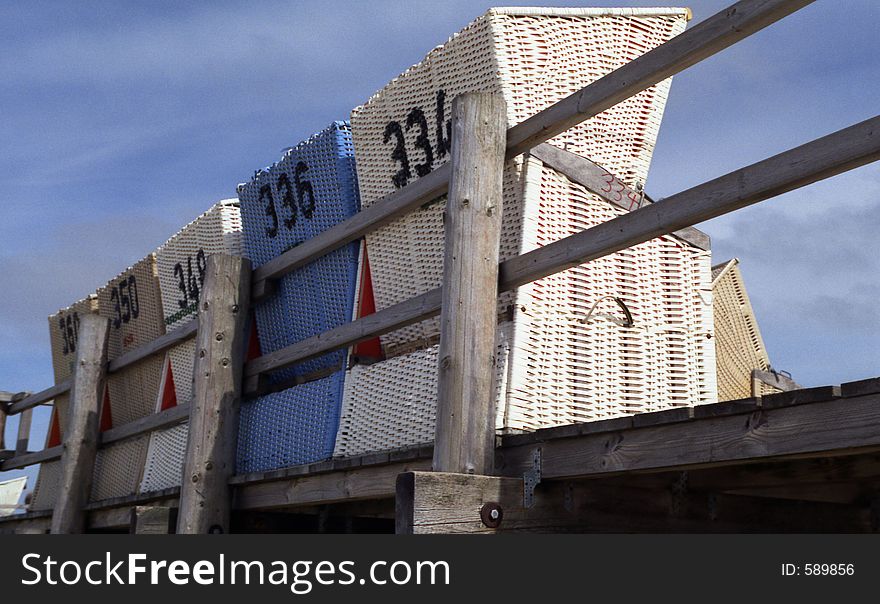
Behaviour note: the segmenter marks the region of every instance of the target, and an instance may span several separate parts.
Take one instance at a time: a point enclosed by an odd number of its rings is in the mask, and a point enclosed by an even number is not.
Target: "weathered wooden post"
[[[451,160],[452,170],[445,220],[446,240],[439,354],[438,404],[433,465],[435,471],[490,475],[493,471],[495,429],[494,378],[498,264],[502,211],[502,186],[506,139],[506,105],[501,94],[470,93],[458,96],[453,103],[452,128],[453,143]]]
[[[9,401],[2,398],[0,398],[0,453],[5,449],[5,428],[7,416],[7,406]]]
[[[199,303],[199,319],[194,376],[194,399],[191,407],[186,458],[181,489],[177,532],[193,534],[229,532],[231,497],[228,481],[233,473],[243,366],[247,339],[245,329],[250,295],[251,265],[247,259],[223,255],[208,257],[205,284]]]
[[[108,348],[109,319],[90,314],[80,316],[80,323],[67,423],[61,458],[61,474],[58,501],[52,514],[51,533],[56,534],[83,533],[85,528],[85,507],[90,497],[98,440],[98,413],[105,386]]]
[[[26,409],[19,414],[19,423],[17,433],[17,439],[15,451],[15,456],[26,454],[28,446],[31,424],[33,407]]]

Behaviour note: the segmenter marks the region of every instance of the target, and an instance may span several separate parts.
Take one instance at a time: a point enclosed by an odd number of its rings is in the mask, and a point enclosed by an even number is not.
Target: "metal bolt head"
[[[496,502],[485,502],[480,510],[480,517],[483,524],[488,528],[498,528],[503,520],[503,510],[500,504]]]

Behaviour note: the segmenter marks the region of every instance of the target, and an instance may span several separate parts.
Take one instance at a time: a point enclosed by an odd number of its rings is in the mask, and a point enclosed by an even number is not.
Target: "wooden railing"
[[[493,278],[490,296],[666,234],[677,233],[699,242],[701,235],[691,226],[880,159],[880,116],[865,121],[702,184],[504,262],[480,274]],[[499,134],[505,142],[504,157],[511,158],[536,148],[535,156],[589,188],[595,177],[588,159],[574,164],[542,144],[560,133],[741,40],[809,4],[813,0],[742,0],[546,109]],[[473,336],[443,301],[447,292],[438,288],[238,366],[240,380],[228,381],[222,394],[230,402],[263,392],[263,375],[442,314],[441,350],[455,332],[460,339]],[[272,295],[280,278],[447,193],[450,182],[463,168],[454,160],[381,199],[349,219],[291,249],[247,275],[224,274],[233,283],[250,280],[250,301],[256,303]],[[196,379],[194,403],[173,408],[107,431],[99,436],[98,447],[199,416],[206,428],[197,435],[191,428],[187,464],[191,464],[194,437],[217,445],[224,429],[208,416],[208,408],[216,416],[217,381]],[[434,470],[491,473],[491,467],[454,467],[436,451],[448,449],[451,429],[447,421],[449,413],[486,416],[485,404],[473,393],[484,392],[485,384],[471,382],[471,396],[459,387],[439,403]],[[210,490],[182,489],[181,507],[191,511],[178,530],[228,529],[228,511],[215,512],[209,527],[193,504],[194,498],[228,500],[227,484],[232,472],[232,446],[227,441],[216,448],[225,459],[201,460],[223,468]],[[200,332],[207,317],[212,323],[214,308],[199,308],[199,319],[111,361],[105,369],[111,374],[198,335],[200,351],[213,334]],[[61,457],[67,444],[38,452],[27,452],[20,438],[14,451],[0,451],[0,470],[9,470]],[[38,393],[0,403],[0,416],[27,413],[35,406],[46,403],[72,388],[70,379]],[[494,446],[488,435],[495,426],[484,425],[485,435],[476,435],[456,445],[467,452],[462,459],[487,459],[486,448]],[[447,251],[476,236],[472,226],[447,231]],[[454,107],[453,120],[468,120],[465,105],[479,103],[479,95],[463,95]],[[478,153],[481,142],[464,127],[454,143],[471,149],[466,155]],[[476,267],[466,263],[443,280],[448,285]],[[461,178],[458,189],[500,195]],[[230,351],[243,344],[244,335],[235,325]],[[440,389],[448,388],[457,379],[440,371]],[[501,170],[499,161],[493,167],[481,167],[480,179],[492,180],[488,170]],[[80,403],[76,394],[71,398],[71,422],[75,421]],[[207,281],[218,281],[217,262],[210,262]],[[461,212],[461,204],[451,197],[446,212]],[[471,306],[464,313],[489,313]],[[441,369],[456,364],[441,358]],[[196,479],[186,474],[185,486]],[[237,309],[239,319],[247,308]],[[492,380],[488,373],[479,379]]]

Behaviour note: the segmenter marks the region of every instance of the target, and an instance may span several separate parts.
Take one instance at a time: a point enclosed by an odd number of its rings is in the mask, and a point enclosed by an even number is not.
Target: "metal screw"
[[[223,339],[223,334],[221,333],[217,333],[215,337],[216,340],[218,341],[222,341]]]

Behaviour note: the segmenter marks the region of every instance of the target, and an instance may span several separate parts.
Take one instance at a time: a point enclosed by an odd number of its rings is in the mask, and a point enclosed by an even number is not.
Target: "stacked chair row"
[[[96,311],[112,321],[111,358],[193,319],[208,254],[244,254],[257,268],[445,163],[450,158],[452,101],[470,90],[500,93],[506,101],[509,125],[514,125],[684,31],[687,9],[491,9],[353,111],[350,122],[337,122],[286,151],[278,161],[238,187],[238,200],[220,202],[139,263],[84,300],[50,317],[55,380],[69,377],[78,314]],[[717,401],[710,251],[671,234],[518,288],[499,297],[496,406],[498,431],[513,432]],[[248,473],[430,442],[435,428],[438,321],[433,319],[388,334],[355,349],[332,352],[268,376],[270,393],[241,403],[236,471]],[[445,198],[441,198],[283,277],[275,295],[254,306],[255,330],[263,354],[277,350],[442,285]],[[505,164],[501,257],[505,260],[614,217],[649,201],[641,198],[613,204],[528,154]],[[670,84],[668,79],[551,140],[550,144],[592,160],[635,190],[644,186]],[[93,498],[100,499],[179,485],[186,438],[186,424],[102,448],[96,470]],[[101,416],[104,429],[192,400],[193,341],[112,377]],[[42,467],[34,506],[51,507],[56,491],[57,463]],[[59,396],[47,445],[61,438],[67,400]]]

